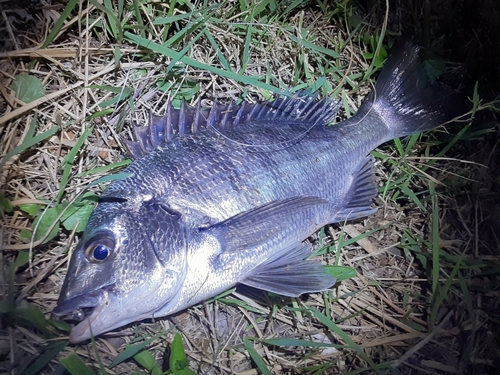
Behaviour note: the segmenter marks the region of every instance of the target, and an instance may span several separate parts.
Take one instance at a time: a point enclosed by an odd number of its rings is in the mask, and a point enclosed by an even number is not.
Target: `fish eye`
[[[107,236],[96,236],[86,244],[86,251],[87,257],[90,261],[96,263],[100,263],[104,261],[111,256],[115,246],[115,243],[113,239]]]
[[[98,245],[94,248],[93,253],[93,257],[98,261],[102,261],[106,259],[109,256],[110,252],[108,248],[104,245]]]

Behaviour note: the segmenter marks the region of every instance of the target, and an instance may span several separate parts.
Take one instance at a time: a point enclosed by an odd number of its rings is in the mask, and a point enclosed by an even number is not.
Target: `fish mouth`
[[[103,292],[92,292],[85,295],[81,295],[64,301],[59,300],[57,306],[53,309],[52,314],[62,320],[76,321],[80,321],[84,319],[90,311],[96,307],[99,302],[100,296]]]
[[[53,309],[52,314],[55,317],[61,320],[78,323],[72,330],[69,337],[70,342],[77,343],[86,340],[92,336],[92,325],[107,304],[106,303],[109,299],[106,291],[100,290],[101,291],[92,292],[85,295],[78,296],[65,301],[60,301],[57,306]],[[96,332],[93,334],[97,334],[100,332]]]

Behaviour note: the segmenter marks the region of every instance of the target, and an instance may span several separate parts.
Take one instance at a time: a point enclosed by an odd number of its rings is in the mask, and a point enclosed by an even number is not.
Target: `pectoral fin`
[[[232,253],[252,249],[257,249],[262,246],[271,246],[270,241],[284,241],[283,236],[289,236],[288,232],[290,228],[297,228],[297,220],[302,219],[308,209],[321,205],[328,204],[328,201],[317,197],[296,197],[273,202],[239,214],[222,222],[208,228],[200,229],[200,231],[210,231],[218,238],[222,245],[223,253]],[[294,233],[294,238],[305,238],[310,235],[311,230],[305,225],[303,229],[304,233]]]
[[[296,244],[282,250],[241,280],[240,283],[271,292],[286,296],[295,297],[302,295],[300,294],[325,291],[335,284],[336,279],[330,275],[326,273],[325,268],[318,262],[305,259],[311,255],[311,246],[308,244]]]

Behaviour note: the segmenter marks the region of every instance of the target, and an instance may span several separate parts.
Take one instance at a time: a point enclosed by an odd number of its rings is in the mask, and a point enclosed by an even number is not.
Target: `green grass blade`
[[[114,174],[105,176],[95,181],[88,185],[88,188],[105,182],[110,181],[129,178],[128,177],[130,176],[130,173],[122,173],[118,174]]]
[[[229,63],[221,51],[221,50],[210,31],[206,28],[205,27],[204,33],[208,40],[212,46],[212,47],[216,53],[219,60],[223,66],[227,71],[232,71],[231,67]]]
[[[115,39],[120,40],[122,39],[122,30],[120,21],[122,18],[122,13],[119,8],[115,10],[114,3],[110,0],[103,0],[104,8],[104,12],[108,20],[108,25],[111,31],[111,34]],[[120,3],[120,1],[117,2]]]
[[[261,315],[262,311],[249,305],[249,304],[244,301],[239,300],[234,298],[227,298],[223,297],[221,298],[217,298],[215,299],[219,302],[227,305],[240,307],[250,312],[253,312]]]
[[[469,125],[464,126],[453,138],[446,146],[435,155],[436,158],[439,158],[445,155],[457,141],[461,139],[462,135],[468,131],[470,127],[470,123]],[[433,160],[428,164],[431,165],[437,161],[438,160]]]
[[[400,155],[400,156],[404,156],[405,154],[402,143],[400,138],[396,138],[393,140],[394,146],[395,144],[396,149]]]
[[[448,295],[452,284],[455,282],[454,279],[463,263],[464,254],[462,254],[461,258],[457,261],[452,270],[445,284],[439,287],[439,289],[433,297],[433,303],[431,313],[429,326],[431,327],[435,326],[437,318],[439,311]]]
[[[133,357],[149,345],[155,340],[165,334],[165,332],[162,332],[142,342],[135,344],[131,344],[126,347],[123,351],[118,354],[112,362],[108,366],[110,369],[127,360]]]
[[[315,342],[311,341],[298,339],[289,337],[282,337],[284,338],[263,339],[262,342],[270,345],[284,347],[282,346],[299,347],[332,347],[340,349],[347,348],[347,346],[328,343]]]
[[[95,375],[95,372],[88,366],[85,363],[77,354],[73,353],[66,357],[61,359],[60,362],[72,375]]]
[[[75,176],[76,177],[81,177],[86,176],[91,174],[107,172],[113,169],[123,167],[128,165],[132,163],[132,161],[128,159],[122,161],[99,167],[94,168],[91,170],[80,173]]]
[[[313,314],[316,319],[317,319],[330,330],[332,331],[346,343],[348,347],[354,349],[371,367],[375,371],[380,374],[380,370],[378,365],[376,365],[370,357],[368,357],[361,347],[356,344],[349,336],[332,321],[328,317],[324,315],[318,310],[314,308],[309,308],[306,310]]]
[[[431,240],[432,262],[432,290],[433,296],[437,296],[439,284],[440,264],[440,248],[439,225],[439,208],[434,183],[431,181],[429,181],[429,187],[431,198],[432,211],[431,214]]]
[[[67,5],[61,14],[60,18],[58,19],[53,28],[47,37],[41,48],[43,49],[48,47],[52,42],[55,38],[61,29],[70,14],[79,2],[79,0],[69,0],[69,1]]]
[[[271,371],[268,368],[264,361],[250,341],[246,336],[244,339],[244,346],[250,355],[252,359],[260,371],[263,375],[272,375]]]
[[[38,135],[30,138],[26,137],[26,139],[21,144],[17,146],[5,155],[3,159],[0,162],[0,171],[7,161],[12,157],[23,152],[24,151],[29,148],[44,140],[49,138],[59,131],[59,127],[53,127]],[[37,122],[37,116],[35,115],[31,123],[30,122],[30,127],[29,134],[33,134],[34,129]]]
[[[123,30],[122,30],[120,22],[118,18],[110,0],[105,0],[103,5],[99,3],[95,0],[89,0],[92,5],[105,14],[108,21],[107,25],[110,33],[115,39],[120,40],[122,39]]]
[[[122,19],[123,15],[124,5],[124,0],[118,0],[118,16],[117,14],[118,19]],[[110,2],[111,4],[111,0],[105,0],[106,2]],[[114,8],[109,7],[112,9]]]
[[[407,182],[400,185],[399,186],[399,187],[403,193],[407,195],[418,207],[421,211],[426,212],[427,212],[427,210],[415,193],[408,187]]]
[[[136,19],[138,26],[139,24],[139,29],[142,37],[146,37],[144,29],[144,26],[143,17],[142,17],[140,5],[138,0],[132,0],[134,12]]]
[[[175,59],[195,68],[206,70],[214,74],[229,78],[247,85],[255,86],[261,89],[269,91],[279,95],[287,95],[287,92],[258,80],[257,78],[243,75],[217,68],[201,62],[187,56],[182,56],[177,52],[165,46],[133,34],[129,32],[125,32],[125,37],[131,41],[134,42],[143,47],[154,51],[170,58]]]
[[[57,198],[58,205],[61,201],[66,189],[66,185],[67,185],[69,181],[69,177],[73,166],[74,161],[81,148],[88,137],[91,133],[94,127],[90,127],[85,130],[83,134],[81,135],[76,143],[68,154],[64,159],[62,163],[64,167],[63,174],[61,178],[60,189]]]
[[[340,58],[340,56],[336,51],[323,47],[317,45],[301,38],[299,38],[292,34],[287,34],[289,38],[298,44],[301,45],[307,49],[308,49],[317,53],[329,56],[333,58]]]
[[[18,369],[21,371],[17,372],[24,375],[35,375],[40,373],[46,366],[49,362],[56,358],[57,355],[65,348],[69,345],[69,341],[65,340],[59,341],[52,342],[45,347],[40,355],[37,356],[35,360],[31,363],[24,369]]]
[[[294,0],[293,2],[289,4],[285,10],[283,12],[283,16],[285,16],[299,8],[303,6],[304,2],[303,0]]]
[[[183,20],[187,20],[193,17],[193,13],[183,13],[185,14],[169,15],[166,17],[160,17],[154,20],[153,23],[155,25],[160,25],[171,24],[178,21]]]
[[[243,73],[246,69],[248,65],[249,59],[249,54],[252,35],[253,29],[253,25],[250,23],[247,28],[246,33],[245,40],[243,48],[242,65],[239,73]]]
[[[337,242],[337,248],[341,248],[353,244],[366,237],[368,237],[377,232],[384,229],[390,225],[391,224],[386,224],[386,225],[373,229],[367,232],[361,233],[360,235],[353,238],[345,239],[344,237],[340,238]],[[323,255],[329,252],[329,251],[328,247],[324,247],[319,249],[319,250],[314,252],[314,256],[318,256]],[[343,236],[342,232],[341,235]]]
[[[168,74],[177,63],[184,57],[186,57],[187,52],[192,49],[192,47],[203,34],[204,33],[199,33],[199,34],[192,38],[192,39],[182,50],[177,53],[177,58],[172,58],[170,62],[165,71],[165,74]]]
[[[266,7],[272,4],[271,0],[265,0],[257,2],[256,1],[253,11],[249,17],[252,17],[252,19],[258,18],[264,11]],[[272,5],[271,8],[272,10]]]

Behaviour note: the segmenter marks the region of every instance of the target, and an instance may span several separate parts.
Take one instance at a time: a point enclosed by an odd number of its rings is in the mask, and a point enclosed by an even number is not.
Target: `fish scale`
[[[450,118],[449,103],[454,98],[450,91],[440,86],[427,83],[418,59],[418,48],[407,42],[397,49],[380,74],[375,87],[352,118],[333,126],[328,126],[336,115],[338,103],[329,97],[321,99],[307,92],[255,104],[215,103],[211,109],[189,106],[183,102],[179,110],[169,105],[166,116],[152,116],[148,127],[134,127],[135,140],[125,142],[134,162],[127,167],[125,179],[113,181],[103,193],[73,254],[54,314],[63,317],[83,317],[69,335],[74,344],[141,319],[167,316],[214,296],[240,283],[290,297],[327,290],[336,282],[320,262],[310,259],[311,247],[302,241],[324,225],[367,216],[376,211],[372,206],[378,191],[373,164],[369,154],[377,146],[394,138],[434,128]]]

